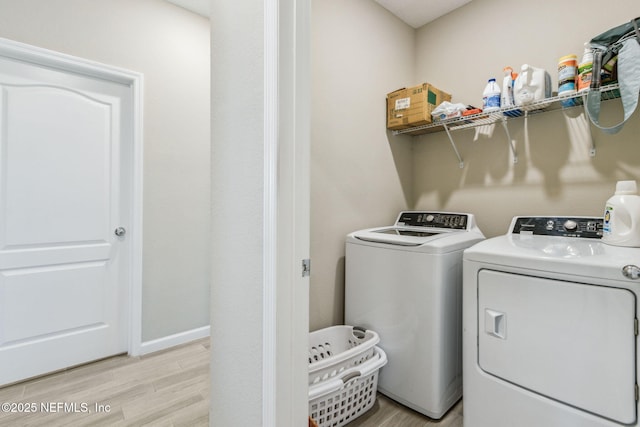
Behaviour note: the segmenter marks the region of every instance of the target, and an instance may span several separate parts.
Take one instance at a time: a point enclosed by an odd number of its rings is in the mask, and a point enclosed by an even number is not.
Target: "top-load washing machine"
[[[471,214],[438,212],[422,212],[410,211],[400,213],[394,225],[357,231],[348,235],[346,241],[345,322],[376,331],[380,337],[379,346],[387,353],[388,363],[379,373],[378,390],[393,399],[432,418],[440,418],[462,395],[462,344],[461,340],[462,254],[464,249],[484,239]]]
[[[507,235],[488,239],[464,252],[463,321],[464,427],[587,427],[638,426],[638,314],[640,291],[640,249],[611,246],[601,242],[602,218],[515,217]]]

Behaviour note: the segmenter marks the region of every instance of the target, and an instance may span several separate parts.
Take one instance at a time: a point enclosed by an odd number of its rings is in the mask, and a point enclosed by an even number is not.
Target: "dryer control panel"
[[[511,234],[558,236],[584,238],[601,238],[603,233],[603,219],[600,217],[516,217],[512,220],[511,229]]]
[[[463,230],[467,230],[468,220],[468,215],[466,214],[434,212],[410,211],[406,211],[400,213],[396,222],[396,226],[424,227]]]

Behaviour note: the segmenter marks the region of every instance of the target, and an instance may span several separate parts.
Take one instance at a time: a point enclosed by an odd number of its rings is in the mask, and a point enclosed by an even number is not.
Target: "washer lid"
[[[362,230],[350,233],[347,237],[347,243],[353,243],[379,247],[385,246],[389,248],[395,246],[399,249],[428,253],[446,253],[464,249],[485,238],[477,226],[473,215],[461,213],[421,211],[402,211],[398,216],[394,225],[385,227],[379,227]]]
[[[426,244],[453,231],[413,228],[407,228],[392,226],[390,227],[383,227],[364,230],[353,233],[354,237],[359,240],[376,243],[381,243],[404,246],[418,246]]]

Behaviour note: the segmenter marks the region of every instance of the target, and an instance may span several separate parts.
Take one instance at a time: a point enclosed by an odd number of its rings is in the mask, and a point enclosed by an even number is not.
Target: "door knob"
[[[115,233],[116,236],[121,237],[125,235],[126,233],[126,229],[123,227],[120,227],[116,228],[114,233]]]

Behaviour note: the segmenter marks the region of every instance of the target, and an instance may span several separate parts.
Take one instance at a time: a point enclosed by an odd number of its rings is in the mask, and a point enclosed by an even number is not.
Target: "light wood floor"
[[[463,405],[461,400],[449,410],[441,420],[436,421],[397,403],[378,392],[377,400],[372,409],[347,425],[346,427],[433,427],[463,427]]]
[[[160,426],[209,426],[209,342],[207,338],[175,348],[140,357],[118,356],[6,387],[0,389],[0,402],[15,404],[15,409],[30,409],[23,406],[35,403],[37,411],[30,413],[6,413],[4,405],[0,414],[0,426]],[[41,403],[57,409],[57,402],[75,404],[77,408],[60,406],[60,412],[47,412],[51,407],[41,408]],[[108,409],[95,405],[111,405]]]
[[[209,425],[209,339],[203,339],[172,349],[136,358],[125,356],[118,356],[9,386],[0,389],[0,403],[9,404],[9,409],[21,412],[6,412],[5,405],[0,412],[0,426],[134,426],[173,427],[184,426],[193,427]],[[349,424],[348,427],[421,427],[425,426],[462,427],[462,402],[458,403],[439,423],[396,403],[379,393],[377,401],[371,410]]]

